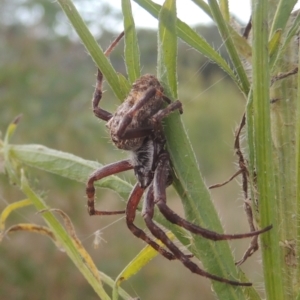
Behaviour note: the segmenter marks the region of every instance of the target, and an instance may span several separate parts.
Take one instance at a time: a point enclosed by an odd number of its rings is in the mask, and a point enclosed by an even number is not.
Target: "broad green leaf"
[[[86,160],[71,154],[51,149],[41,145],[10,145],[9,148],[10,155],[16,160],[23,164],[62,176],[74,180],[81,182],[86,183],[88,178],[91,173],[102,166],[100,163]],[[115,176],[110,176],[96,183],[97,186],[111,189],[118,193],[123,199],[127,199],[131,189],[131,185],[128,183]]]
[[[131,84],[138,78],[140,77],[140,66],[139,57],[140,57],[138,44],[135,27],[134,20],[132,14],[131,5],[130,0],[122,0],[122,8],[124,20],[125,42],[125,61],[127,69],[127,73]]]

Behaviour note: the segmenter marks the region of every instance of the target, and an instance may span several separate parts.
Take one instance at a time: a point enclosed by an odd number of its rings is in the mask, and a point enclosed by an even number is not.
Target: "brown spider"
[[[203,270],[190,260],[191,256],[185,254],[169,239],[164,231],[153,222],[155,204],[167,220],[193,233],[215,241],[222,240],[237,239],[255,236],[270,229],[271,225],[262,230],[241,234],[220,234],[200,227],[182,218],[170,209],[166,203],[166,188],[172,183],[171,164],[168,152],[165,145],[166,141],[161,123],[162,119],[177,110],[182,114],[182,103],[178,100],[173,102],[163,94],[163,88],[155,76],[147,74],[138,79],[133,85],[130,93],[113,115],[98,106],[102,96],[102,88],[103,74],[98,69],[97,82],[92,103],[95,116],[107,122],[106,126],[108,127],[113,143],[120,149],[131,151],[131,159],[124,160],[107,165],[91,174],[88,180],[86,190],[88,201],[88,211],[90,215],[108,215],[125,213],[127,225],[132,233],[143,240],[169,260],[178,259],[192,272],[220,282],[241,286],[251,286],[251,283],[244,283],[223,278],[209,273]],[[125,171],[133,169],[138,182],[135,185],[129,197],[125,211],[100,211],[95,209],[94,204],[95,193],[94,182],[111,175]],[[142,230],[134,225],[137,207],[145,190],[146,193],[142,211],[142,215],[148,228],[154,237],[162,241],[166,248],[160,246]],[[123,31],[106,51],[107,57],[123,36]]]

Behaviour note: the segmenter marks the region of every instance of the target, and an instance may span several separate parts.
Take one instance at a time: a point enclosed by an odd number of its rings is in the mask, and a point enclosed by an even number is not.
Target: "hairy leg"
[[[157,238],[162,241],[165,246],[173,253],[176,258],[182,262],[184,266],[192,272],[205,277],[221,282],[237,286],[251,286],[251,283],[244,283],[223,278],[209,273],[203,270],[196,264],[190,260],[190,256],[183,253],[168,237],[164,231],[155,224],[152,219],[153,217],[154,195],[153,187],[152,183],[149,187],[148,192],[146,196],[145,201],[143,212],[143,217],[145,221],[147,226],[152,234]],[[167,178],[167,173],[165,177]]]
[[[95,209],[95,190],[94,183],[99,180],[100,180],[105,177],[125,171],[133,169],[133,167],[130,160],[125,160],[110,164],[101,168],[97,170],[91,174],[86,185],[86,193],[88,200],[87,204],[88,206],[88,213],[91,215],[109,215],[125,213],[125,211],[124,210],[120,211],[99,211]]]
[[[92,106],[94,114],[96,117],[101,119],[105,121],[108,121],[112,116],[112,114],[103,109],[99,107],[99,103],[102,97],[102,90],[103,76],[102,72],[98,69],[97,74],[96,86],[95,89],[92,102]],[[105,55],[108,57],[112,51],[124,35],[123,31],[112,43],[105,52]]]
[[[138,183],[134,186],[134,187],[128,201],[126,209],[126,219],[127,225],[131,232],[137,237],[143,240],[158,252],[169,260],[172,260],[177,258],[172,254],[159,245],[149,237],[148,237],[144,231],[134,225],[134,222],[138,205],[144,192],[144,188],[141,188]]]
[[[170,169],[169,162],[169,158],[168,153],[164,153],[161,157],[155,172],[154,179],[154,193],[155,203],[158,207],[161,212],[165,217],[170,222],[180,226],[193,233],[215,241],[221,240],[238,239],[249,237],[257,236],[259,234],[269,230],[273,227],[269,226],[261,230],[240,234],[220,234],[201,227],[194,224],[184,219],[178,215],[167,206],[166,201],[166,184],[167,178],[166,174],[168,169]]]

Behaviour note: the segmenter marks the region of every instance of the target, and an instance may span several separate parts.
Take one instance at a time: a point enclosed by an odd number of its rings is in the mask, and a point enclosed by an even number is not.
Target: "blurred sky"
[[[210,23],[210,18],[206,14],[202,12],[200,8],[191,1],[187,0],[177,0],[177,5],[178,17],[183,21],[191,25],[202,23]],[[230,12],[240,20],[247,24],[250,16],[250,0],[229,0],[229,4]],[[133,1],[132,2],[132,8],[134,15],[136,26],[145,28],[155,28],[157,25],[157,21],[151,15],[146,12]],[[118,9],[120,8],[120,0],[102,0],[102,2],[106,2]],[[161,4],[165,1],[162,0],[154,0],[154,2]],[[295,8],[300,8],[299,0]]]

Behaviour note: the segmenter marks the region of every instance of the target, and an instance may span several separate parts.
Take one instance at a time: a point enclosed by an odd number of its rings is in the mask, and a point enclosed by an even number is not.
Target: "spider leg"
[[[101,119],[105,121],[108,121],[112,116],[112,114],[103,109],[98,106],[100,101],[102,97],[102,91],[103,75],[99,68],[97,72],[97,77],[95,90],[93,95],[92,106],[94,114],[96,117]],[[104,54],[108,57],[120,40],[124,35],[123,31],[112,43],[105,52]]]
[[[177,258],[171,253],[167,251],[146,235],[146,233],[142,230],[134,225],[133,221],[134,222],[138,205],[144,192],[144,188],[141,188],[138,183],[134,186],[134,187],[129,198],[126,209],[126,219],[127,225],[131,232],[137,237],[143,240],[158,252],[169,260],[173,260]]]
[[[252,237],[269,230],[273,227],[269,226],[261,230],[240,234],[220,234],[201,227],[194,224],[184,219],[178,215],[166,205],[166,197],[167,175],[170,169],[169,156],[167,152],[161,154],[159,163],[155,172],[154,179],[154,193],[155,203],[158,207],[160,211],[165,217],[169,221],[172,223],[182,227],[191,232],[202,236],[208,239],[216,241],[220,240],[239,239],[247,237]]]
[[[182,107],[182,103],[178,100],[176,100],[163,109],[162,109],[155,114],[152,118],[157,122],[159,122],[166,117],[171,113],[177,110],[182,114],[183,112]]]
[[[165,232],[156,225],[152,220],[153,216],[154,193],[153,188],[153,183],[149,187],[148,192],[146,196],[145,201],[143,213],[143,217],[147,226],[152,234],[157,238],[162,241],[169,250],[173,253],[175,257],[183,263],[185,267],[186,267],[192,272],[205,277],[221,282],[237,286],[251,286],[251,283],[244,283],[223,278],[209,273],[203,270],[196,264],[190,260],[189,255],[185,255],[168,237]],[[165,178],[167,178],[169,174],[165,173]]]
[[[95,191],[94,182],[95,182],[105,177],[125,171],[129,170],[133,168],[132,164],[130,160],[123,160],[118,162],[107,165],[97,170],[91,174],[86,185],[86,194],[88,199],[87,203],[88,207],[88,213],[91,215],[106,215],[121,214],[126,212],[124,211],[99,211],[95,209]]]
[[[93,95],[92,104],[93,112],[96,117],[101,119],[105,121],[108,121],[112,116],[113,115],[109,112],[103,109],[98,106],[100,101],[102,97],[102,88],[103,76],[102,72],[98,69],[97,73],[97,77],[95,90]]]
[[[128,125],[131,123],[134,116],[151,98],[158,94],[165,100],[165,98],[171,101],[159,91],[155,88],[152,87],[147,90],[142,98],[138,100],[134,106],[124,115],[122,120],[120,123],[117,134],[119,138],[126,139],[130,139],[134,138],[147,136],[152,133],[154,128],[160,121],[171,113],[177,110],[182,114],[182,103],[178,100],[171,103],[166,107],[157,112],[152,118],[153,123],[153,127],[148,127],[131,129],[127,129]]]
[[[123,117],[121,122],[120,122],[117,134],[119,138],[126,139],[132,138],[130,135],[130,131],[126,130],[129,124],[131,123],[134,116],[149,100],[150,99],[155,96],[157,90],[153,87],[150,87],[145,93],[142,98],[137,101],[132,107]],[[146,136],[152,133],[152,128],[141,128],[142,129],[136,129],[135,132],[139,131],[140,130],[142,132],[142,136]],[[135,133],[134,138],[137,137]]]

